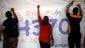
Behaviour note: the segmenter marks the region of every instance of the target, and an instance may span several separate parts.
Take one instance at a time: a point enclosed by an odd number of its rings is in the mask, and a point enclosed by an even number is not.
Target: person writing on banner
[[[7,11],[6,14],[7,19],[4,21],[1,27],[0,34],[0,40],[1,38],[2,33],[4,38],[3,39],[3,48],[17,48],[18,41],[18,37],[19,35],[17,23],[18,23],[18,19],[16,14],[15,13],[14,8],[11,8],[11,11]],[[14,16],[14,18],[12,18],[12,12]]]
[[[81,36],[80,27],[80,23],[82,19],[83,15],[81,7],[81,5],[79,4],[76,5],[78,6],[73,8],[73,13],[69,13],[69,9],[71,5],[72,6],[74,1],[71,1],[73,2],[69,2],[71,3],[67,6],[66,15],[69,21],[69,26],[68,27],[69,31],[67,32],[69,32],[68,37],[68,42],[69,48],[74,48],[74,44],[76,47],[77,48],[81,48]],[[79,11],[79,15],[78,13]]]
[[[40,25],[40,27],[39,40],[41,48],[50,48],[50,37],[52,37],[52,27],[50,23],[49,24],[49,20],[48,16],[44,16],[43,21],[41,18],[40,12],[39,8],[40,10],[40,5],[37,5],[38,20]]]

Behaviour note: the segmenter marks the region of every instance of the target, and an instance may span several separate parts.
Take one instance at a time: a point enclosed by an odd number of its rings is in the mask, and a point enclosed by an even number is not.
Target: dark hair
[[[73,10],[73,14],[77,14],[78,12],[78,7],[75,7]]]
[[[42,21],[44,25],[49,25],[49,20],[48,16],[46,16],[42,19],[44,20]]]
[[[9,18],[13,17],[12,16],[12,13],[9,11],[6,12],[6,17]]]

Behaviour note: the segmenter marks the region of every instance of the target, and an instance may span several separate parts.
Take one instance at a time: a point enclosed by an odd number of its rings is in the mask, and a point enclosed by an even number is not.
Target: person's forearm
[[[77,6],[79,9],[79,14],[82,18],[83,14],[82,9],[80,4],[77,4]]]
[[[69,11],[70,6],[67,6],[67,8],[66,12],[70,12]]]
[[[70,2],[66,7],[67,8],[66,12],[68,12],[70,7],[71,6],[72,6],[74,1]]]
[[[38,16],[40,16],[40,12],[38,8]]]
[[[12,12],[14,16],[14,18],[17,18],[17,16],[15,12],[16,11],[12,11]]]
[[[81,17],[83,13],[81,7],[79,7],[80,13]]]
[[[37,5],[37,15],[40,16],[40,5]]]

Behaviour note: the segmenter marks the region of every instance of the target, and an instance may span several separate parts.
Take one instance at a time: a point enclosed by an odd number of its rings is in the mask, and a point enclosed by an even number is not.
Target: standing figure
[[[1,36],[3,32],[3,38],[4,36],[3,41],[3,48],[17,48],[18,41],[18,37],[19,35],[17,23],[18,23],[18,19],[16,14],[15,13],[14,8],[11,8],[11,11],[7,11],[6,14],[7,19],[3,22],[0,32],[0,38],[1,40]],[[12,18],[12,13],[14,16],[14,18]]]
[[[50,48],[50,36],[52,36],[52,27],[50,23],[49,24],[49,20],[48,16],[44,16],[43,21],[41,18],[39,8],[40,10],[40,6],[38,5],[37,7],[38,19],[40,26],[40,27],[39,40],[41,48]]]
[[[76,5],[78,6],[73,8],[73,13],[69,13],[69,9],[71,5],[72,6],[74,1],[73,1],[67,6],[66,15],[69,21],[69,28],[68,41],[69,48],[74,48],[74,44],[76,47],[77,48],[81,48],[81,36],[80,27],[80,23],[82,19],[83,13],[82,12],[81,5],[79,4]],[[79,14],[78,15],[78,13],[79,13]]]

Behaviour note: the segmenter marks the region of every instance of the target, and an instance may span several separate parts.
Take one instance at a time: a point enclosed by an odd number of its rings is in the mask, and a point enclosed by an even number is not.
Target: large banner
[[[19,34],[19,38],[18,36],[19,41],[18,42],[18,47],[16,48],[40,48],[39,39],[38,41],[39,35],[39,29],[40,27],[38,22],[37,9],[37,5],[39,4],[41,6],[40,9],[42,20],[44,16],[47,15],[49,17],[51,25],[52,25],[53,33],[54,41],[55,39],[54,46],[50,47],[53,48],[68,48],[68,32],[67,34],[68,26],[68,20],[65,14],[67,13],[65,13],[66,5],[71,1],[73,0],[0,0],[0,28],[3,22],[6,18],[5,16],[5,12],[8,10],[10,10],[10,8],[15,8],[15,11],[18,17],[19,23],[18,21]],[[85,14],[82,15],[84,16],[81,23],[81,30],[82,36],[81,47],[83,43],[83,41],[84,36],[85,32],[84,34],[85,30],[85,21],[84,17],[85,19]],[[82,6],[83,12],[85,12],[85,6],[83,3]],[[2,48],[2,41],[0,41],[0,48]],[[71,11],[72,9],[74,7],[71,7]],[[75,4],[74,5],[75,7]]]

